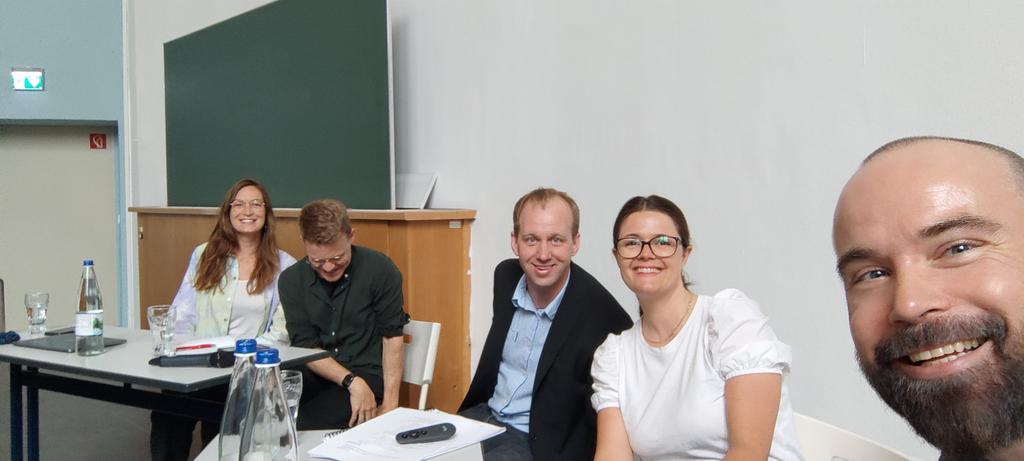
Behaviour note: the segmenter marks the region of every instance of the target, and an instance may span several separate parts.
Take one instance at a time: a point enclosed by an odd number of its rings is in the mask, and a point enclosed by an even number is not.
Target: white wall
[[[518,196],[539,184],[557,187],[575,195],[582,209],[582,250],[576,260],[597,275],[630,310],[636,304],[620,281],[610,254],[610,226],[619,206],[631,195],[657,193],[672,198],[684,208],[691,223],[696,249],[687,269],[701,293],[737,286],[762,303],[779,335],[795,348],[794,370],[788,382],[796,409],[929,460],[937,455],[880,402],[857,371],[830,242],[831,216],[839,189],[865,154],[894,137],[926,133],[978,138],[1024,151],[1018,127],[1024,115],[1019,75],[1024,68],[1024,55],[1014,49],[1024,38],[1018,24],[1024,5],[1013,2],[904,1],[768,2],[562,0],[558,1],[391,0],[394,33],[397,171],[440,173],[431,206],[478,209],[473,231],[472,333],[474,357],[479,355],[490,319],[491,269],[509,255],[510,208]],[[161,42],[254,5],[246,1],[204,2],[189,0],[169,5],[135,2],[132,65],[138,195],[134,205],[165,204]]]

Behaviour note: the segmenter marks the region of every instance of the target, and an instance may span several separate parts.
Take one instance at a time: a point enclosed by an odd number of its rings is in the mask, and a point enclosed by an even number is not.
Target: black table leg
[[[10,427],[11,461],[20,461],[23,459],[22,452],[23,435],[22,428],[22,394],[21,365],[11,363],[10,366]]]
[[[39,461],[40,450],[39,441],[39,421],[38,388],[30,386],[26,388],[27,420],[27,453],[29,461]]]

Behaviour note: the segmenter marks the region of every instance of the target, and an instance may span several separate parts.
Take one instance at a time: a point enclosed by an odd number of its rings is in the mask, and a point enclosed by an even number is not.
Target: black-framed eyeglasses
[[[647,240],[643,240],[633,237],[619,238],[615,243],[615,250],[616,254],[623,258],[630,259],[639,257],[643,250],[643,246],[648,246],[654,256],[662,258],[673,256],[676,252],[681,242],[681,237],[665,235],[659,235]]]
[[[261,200],[255,199],[247,202],[240,200],[235,200],[229,203],[230,208],[235,209],[240,209],[251,208],[254,210],[259,210],[265,207],[265,203]]]
[[[345,255],[338,255],[329,258],[323,259],[308,259],[309,264],[313,267],[317,269],[321,268],[328,261],[337,267],[344,259]]]

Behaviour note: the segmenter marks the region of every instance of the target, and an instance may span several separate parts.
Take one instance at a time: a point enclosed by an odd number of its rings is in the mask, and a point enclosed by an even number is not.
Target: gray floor
[[[149,411],[136,408],[45,391],[39,393],[40,409],[40,460],[81,460],[85,461],[128,460],[146,460],[150,458],[148,445],[150,427]],[[10,434],[9,413],[10,409],[9,366],[4,362],[0,367],[0,460],[10,460]],[[198,451],[198,443],[193,442],[193,457]]]

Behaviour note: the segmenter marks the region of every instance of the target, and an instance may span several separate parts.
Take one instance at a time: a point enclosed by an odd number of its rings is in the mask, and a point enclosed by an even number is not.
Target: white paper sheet
[[[375,460],[418,461],[441,455],[479,442],[504,432],[505,428],[434,410],[424,411],[405,408],[398,408],[387,413],[330,438],[308,452],[309,456],[345,461],[371,461]],[[456,433],[451,439],[436,442],[401,445],[396,442],[395,435],[399,432],[446,422],[456,425]]]
[[[234,348],[235,344],[235,338],[231,336],[220,336],[216,337],[207,337],[191,339],[187,338],[181,338],[183,342],[174,344],[176,348],[176,355],[184,355],[205,354],[215,352],[219,349],[224,348]]]

